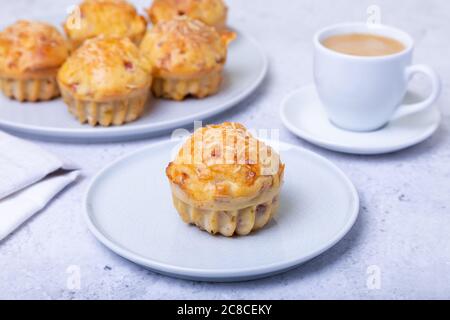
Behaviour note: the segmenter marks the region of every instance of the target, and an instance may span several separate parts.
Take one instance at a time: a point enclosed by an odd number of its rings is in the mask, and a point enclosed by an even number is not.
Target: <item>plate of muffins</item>
[[[185,279],[220,282],[249,280],[273,275],[293,268],[327,250],[345,236],[357,219],[359,208],[359,198],[354,186],[341,170],[322,157],[299,147],[277,141],[261,141],[241,124],[227,122],[200,128],[184,139],[164,141],[119,159],[95,176],[88,189],[84,203],[86,220],[89,228],[97,239],[118,255],[158,273]]]
[[[123,0],[83,0],[64,21],[62,31],[47,22],[21,20],[3,29],[0,33],[0,128],[17,133],[58,140],[101,141],[127,140],[164,132],[217,114],[237,104],[251,94],[263,80],[268,67],[267,59],[256,42],[241,32],[227,28],[227,8],[222,0],[181,1],[167,0],[156,0],[146,9],[147,17],[142,16],[130,2]]]

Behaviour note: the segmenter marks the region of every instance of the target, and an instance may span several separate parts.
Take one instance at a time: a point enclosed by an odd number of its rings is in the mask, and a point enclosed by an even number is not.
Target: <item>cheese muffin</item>
[[[156,24],[163,21],[167,21],[179,16],[186,15],[193,19],[199,20],[220,30],[224,29],[226,25],[227,13],[228,9],[222,0],[154,0],[150,8],[147,9],[148,15],[153,24]]]
[[[124,0],[85,0],[78,7],[77,5],[64,24],[64,29],[71,44],[72,50],[78,47],[87,39],[101,35],[115,37],[129,37],[138,46],[145,33],[147,23],[144,17],[140,16],[133,5]]]
[[[4,94],[9,97],[21,101],[28,101],[49,100],[59,95],[59,91],[56,81],[56,75],[59,68],[64,62],[68,55],[68,47],[66,42],[62,35],[52,26],[46,23],[21,20],[8,27],[0,32],[0,87]]]
[[[152,87],[153,94],[157,97],[162,97],[177,100],[183,100],[187,95],[202,98],[215,93],[219,90],[222,79],[222,73],[227,57],[227,47],[230,41],[235,38],[235,34],[230,32],[219,34],[215,28],[208,26],[200,21],[184,17],[180,17],[169,21],[159,23],[146,34],[141,44],[141,53],[152,67],[154,80]]]
[[[225,236],[240,235],[245,235],[266,225],[276,212],[278,205],[278,198],[283,179],[284,167],[280,160],[279,156],[274,150],[252,136],[243,125],[236,123],[224,123],[220,125],[212,125],[198,129],[184,144],[181,148],[173,162],[169,162],[166,173],[171,187],[174,205],[184,222],[193,224],[206,231],[213,234],[219,233]]]
[[[69,111],[82,123],[88,122],[92,126],[99,124],[103,126],[118,125],[135,120],[142,115],[149,92],[149,88],[151,84],[151,71],[141,58],[138,47],[127,38],[108,38],[98,37],[87,41],[71,55],[58,72],[57,80],[64,100],[69,107]]]

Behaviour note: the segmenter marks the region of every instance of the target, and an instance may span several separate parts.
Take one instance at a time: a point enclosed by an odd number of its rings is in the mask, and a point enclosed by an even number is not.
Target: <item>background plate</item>
[[[256,89],[263,79],[267,71],[268,64],[267,59],[257,43],[252,39],[237,30],[238,38],[230,45],[228,60],[225,67],[223,84],[218,94],[204,99],[188,99],[182,102],[177,102],[168,100],[150,99],[146,113],[139,120],[122,126],[102,128],[79,124],[77,120],[68,112],[67,107],[60,98],[49,102],[29,103],[21,103],[7,98],[0,93],[0,128],[21,134],[30,135],[36,138],[45,138],[55,140],[83,142],[104,142],[125,140],[149,136],[179,127],[191,123],[195,120],[202,120],[217,114],[235,105],[244,99]]]
[[[289,144],[281,144],[280,152],[282,160],[286,163],[285,182],[281,194],[279,215],[263,229],[247,236],[228,238],[221,236],[214,236],[182,222],[172,204],[171,193],[164,169],[170,160],[170,154],[178,142],[167,141],[152,146],[119,160],[100,172],[93,180],[85,198],[86,218],[90,229],[101,242],[119,255],[156,272],[180,278],[210,281],[233,281],[254,279],[285,271],[320,254],[338,242],[349,230],[356,219],[359,209],[359,201],[357,193],[351,182],[340,170],[327,160],[311,152]]]

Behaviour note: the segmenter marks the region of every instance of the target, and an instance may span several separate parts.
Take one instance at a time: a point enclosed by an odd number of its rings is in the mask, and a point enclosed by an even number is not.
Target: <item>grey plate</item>
[[[165,168],[177,142],[168,141],[154,145],[118,160],[97,175],[90,186],[85,199],[85,216],[90,230],[106,246],[123,257],[154,271],[179,278],[208,281],[236,281],[260,278],[290,269],[320,254],[335,244],[349,231],[357,217],[359,209],[359,200],[355,188],[346,176],[335,166],[327,160],[311,152],[289,144],[281,144],[280,156],[286,165],[285,180],[280,199],[280,209],[277,217],[263,229],[247,236],[228,238],[221,236],[214,236],[182,222],[172,205],[171,194],[165,173]]]
[[[180,102],[165,100],[150,100],[145,114],[137,121],[121,126],[105,128],[79,124],[77,120],[68,112],[67,107],[60,98],[49,102],[29,103],[21,103],[7,98],[0,93],[0,128],[24,135],[31,135],[32,137],[64,141],[87,142],[98,142],[119,141],[145,137],[164,132],[191,123],[195,120],[202,120],[215,115],[235,105],[244,99],[256,89],[264,78],[268,67],[268,61],[263,52],[255,41],[238,30],[238,39],[230,45],[228,60],[225,69],[223,86],[218,94],[204,99],[190,99]]]

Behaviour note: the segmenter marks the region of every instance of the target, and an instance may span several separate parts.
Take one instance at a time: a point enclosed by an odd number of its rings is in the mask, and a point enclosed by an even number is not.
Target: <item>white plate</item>
[[[281,194],[279,215],[263,229],[247,236],[229,238],[211,235],[206,232],[182,222],[172,204],[170,188],[164,172],[177,141],[167,141],[149,147],[119,160],[102,171],[95,177],[88,190],[85,200],[85,215],[89,228],[97,238],[110,249],[125,258],[159,273],[186,279],[210,281],[236,281],[260,278],[290,269],[320,254],[338,242],[351,228],[359,212],[359,199],[354,186],[340,170],[327,160],[311,152],[289,144],[281,144],[281,158],[286,163],[285,182]]]
[[[79,124],[77,120],[69,113],[65,104],[61,99],[48,102],[30,103],[21,103],[9,99],[0,93],[0,127],[19,134],[31,135],[37,138],[72,141],[111,141],[126,140],[153,135],[191,123],[195,120],[202,120],[222,112],[243,100],[255,90],[264,78],[268,65],[266,57],[256,42],[238,30],[238,39],[230,45],[228,60],[225,69],[223,86],[218,94],[204,99],[188,99],[182,102],[176,102],[168,100],[157,100],[149,101],[150,106],[144,116],[137,121],[121,126],[105,128]]]
[[[418,113],[394,120],[379,130],[368,132],[356,132],[343,130],[333,125],[329,120],[319,99],[314,86],[310,85],[302,88],[294,92],[285,99],[281,108],[281,117],[284,124],[292,133],[316,145],[335,151],[358,154],[378,154],[396,151],[412,146],[423,141],[432,135],[438,127],[440,122],[440,114],[437,108],[433,107]],[[404,101],[408,104],[422,98],[409,92]]]

